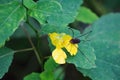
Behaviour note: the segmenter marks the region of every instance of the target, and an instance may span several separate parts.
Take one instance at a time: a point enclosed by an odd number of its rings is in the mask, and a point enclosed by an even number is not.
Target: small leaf
[[[13,34],[18,27],[19,23],[20,25],[21,19],[22,21],[25,15],[25,9],[17,2],[13,2],[6,4],[2,5],[1,3],[0,8],[0,16],[1,14],[0,21],[0,48],[3,44],[4,46],[5,41]]]
[[[29,9],[31,9],[35,7],[36,5],[36,3],[32,0],[23,0],[23,4]]]
[[[45,71],[40,74],[40,79],[43,80],[54,80],[54,75],[53,71]]]
[[[47,20],[48,24],[52,25],[61,26],[65,26],[69,24],[67,23],[70,23],[74,21],[76,14],[77,16],[77,11],[79,7],[82,3],[82,0],[75,0],[77,1],[71,0],[61,0],[63,1],[59,0],[39,0],[37,3],[37,7],[30,11],[30,15],[38,20],[41,24],[45,24]]]
[[[98,20],[98,16],[89,9],[85,7],[80,7],[79,12],[78,10],[79,13],[76,18],[76,20],[81,21],[85,23],[89,23],[90,24],[97,20]]]
[[[78,70],[82,72],[85,76],[89,76],[92,80],[120,80],[120,34],[119,36],[120,32],[120,15],[119,13],[113,14],[114,13],[110,14],[109,14],[102,17],[96,22],[92,25],[93,31],[90,37],[91,39],[91,45],[94,47],[96,56],[96,66],[97,66],[96,68],[87,70],[88,69],[82,69],[78,68]]]
[[[8,71],[9,67],[11,64],[13,59],[14,51],[8,48],[0,48],[0,79],[1,79],[3,75],[4,77],[4,74]]]
[[[51,56],[45,63],[44,70],[48,71],[52,71],[58,67],[58,63],[57,65]]]
[[[55,62],[51,56],[46,62],[44,66],[44,73],[43,71],[40,75],[41,80],[63,80],[64,75],[63,68],[61,67],[57,67],[60,65],[56,63]]]
[[[44,70],[46,70],[40,74],[40,76],[41,80],[54,80],[54,70],[57,68],[58,64],[57,65],[51,56],[46,62],[44,66]]]
[[[41,80],[39,76],[41,74],[37,73],[34,73],[34,72],[24,77],[24,80]]]
[[[56,69],[54,73],[55,80],[64,80],[65,72],[64,68],[62,67],[60,67]]]

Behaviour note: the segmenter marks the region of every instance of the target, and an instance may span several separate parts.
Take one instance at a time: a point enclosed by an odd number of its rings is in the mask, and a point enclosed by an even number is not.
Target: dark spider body
[[[69,41],[73,44],[77,44],[81,42],[81,40],[77,38],[73,38]]]

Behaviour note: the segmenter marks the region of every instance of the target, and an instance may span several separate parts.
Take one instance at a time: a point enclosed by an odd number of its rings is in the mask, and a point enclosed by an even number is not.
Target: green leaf
[[[39,0],[37,4],[37,5],[38,6],[30,11],[30,15],[38,20],[41,24],[45,24],[47,20],[48,24],[52,25],[61,26],[65,26],[74,21],[76,14],[77,16],[77,11],[79,7],[82,3],[82,0],[75,0],[77,1],[71,0],[61,0],[63,1],[59,0]]]
[[[14,53],[14,51],[8,48],[0,48],[0,79],[1,79],[3,75],[4,77],[4,75],[8,70],[10,65],[11,65]]]
[[[6,4],[14,1],[21,2],[23,1],[21,0],[0,0],[0,4]]]
[[[97,20],[98,20],[98,16],[89,9],[85,7],[80,7],[78,12],[79,12],[76,18],[76,20],[81,21],[85,23],[89,23],[90,24]]]
[[[40,74],[40,79],[43,80],[54,80],[54,75],[53,71],[45,71]]]
[[[85,76],[89,76],[92,80],[120,80],[120,15],[119,13],[113,14],[114,13],[110,14],[109,14],[102,17],[96,22],[92,25],[93,31],[90,37],[91,37],[91,43],[95,50],[96,58],[96,66],[97,66],[96,68],[87,70],[88,69],[82,69],[78,68],[78,70],[82,72]]]
[[[94,68],[96,67],[95,63],[96,57],[94,53],[94,49],[88,44],[82,42],[80,43],[79,44],[78,53],[74,56],[70,56],[67,58],[67,62],[70,63],[74,64],[77,68],[78,67],[85,69],[89,69]]]
[[[55,80],[64,80],[65,72],[64,68],[62,67],[60,67],[56,69],[54,73]]]
[[[51,56],[45,63],[44,70],[48,71],[52,71],[58,67],[59,65],[55,63],[55,62]]]
[[[12,1],[15,1],[13,0],[0,0],[0,4],[3,4],[8,3]]]
[[[41,80],[39,75],[41,74],[37,73],[34,73],[34,72],[30,74],[25,77],[24,76],[24,80]]]
[[[29,9],[35,8],[36,4],[33,0],[23,0],[23,4]]]
[[[42,26],[41,29],[40,34],[46,34],[54,32],[61,33],[68,33],[68,35],[71,31],[70,28],[69,30],[67,26],[63,26],[59,27],[51,25],[44,25],[46,26]],[[59,29],[58,30],[58,28],[59,28]]]
[[[58,65],[58,64],[55,63],[52,57],[51,57],[45,62],[44,69],[45,71],[40,74],[40,79],[43,80],[54,80],[54,71]]]
[[[20,25],[21,19],[22,21],[25,15],[25,9],[17,2],[12,2],[7,4],[1,5],[0,6],[0,16],[1,14],[0,21],[0,48],[3,44],[4,46],[5,41],[13,34],[18,27],[19,23]]]
[[[43,71],[40,75],[41,80],[63,80],[64,75],[63,68],[61,67],[57,67],[60,65],[56,63],[55,62],[51,56],[45,63],[44,68],[44,73]]]

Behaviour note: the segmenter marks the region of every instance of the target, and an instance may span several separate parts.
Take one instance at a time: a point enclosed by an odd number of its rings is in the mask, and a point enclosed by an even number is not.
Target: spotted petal
[[[65,46],[65,47],[69,53],[73,56],[74,54],[75,56],[78,50],[78,44],[73,44],[69,43],[69,44]]]

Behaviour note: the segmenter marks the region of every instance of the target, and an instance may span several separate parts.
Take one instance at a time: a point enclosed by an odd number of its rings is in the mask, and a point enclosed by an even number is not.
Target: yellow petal
[[[57,34],[59,33],[49,33],[49,36],[51,40],[53,45],[59,48],[60,48],[64,47],[63,42],[64,42],[63,37],[65,34],[66,33]]]
[[[63,37],[64,43],[64,47],[69,44],[69,43],[72,38],[70,35],[64,35]]]
[[[56,45],[56,41],[55,43],[56,39],[56,37],[59,35],[56,33],[49,33],[49,36],[51,40],[53,45]]]
[[[65,47],[69,53],[73,56],[73,55],[77,55],[76,54],[78,50],[77,51],[78,47],[78,44],[73,44],[69,43],[69,44],[65,46]]]
[[[67,57],[65,53],[62,49],[58,48],[57,48],[52,52],[52,56],[56,63],[61,64],[65,64],[66,61],[65,61]]]

